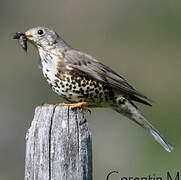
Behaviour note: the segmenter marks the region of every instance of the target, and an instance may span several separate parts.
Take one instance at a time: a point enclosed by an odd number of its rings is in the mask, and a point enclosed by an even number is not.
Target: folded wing
[[[72,69],[78,73],[83,74],[97,80],[101,81],[118,90],[129,97],[131,100],[139,102],[151,106],[151,104],[144,100],[153,101],[141,93],[139,92],[132,86],[122,77],[114,71],[108,67],[98,61],[93,57],[85,53],[72,49],[65,52],[64,53],[65,58],[70,69]]]

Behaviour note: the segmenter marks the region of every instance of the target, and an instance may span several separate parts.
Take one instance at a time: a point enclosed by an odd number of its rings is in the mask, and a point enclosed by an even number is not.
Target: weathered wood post
[[[92,144],[91,135],[88,126],[81,109],[72,109],[68,107],[48,106],[50,107],[37,107],[35,111],[35,115],[30,128],[27,135],[26,142],[25,172],[25,180],[92,180]]]

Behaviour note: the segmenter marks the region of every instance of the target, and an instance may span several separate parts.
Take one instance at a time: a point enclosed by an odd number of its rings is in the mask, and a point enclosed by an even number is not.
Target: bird
[[[40,58],[39,61],[39,66],[41,67],[44,76],[55,93],[67,100],[70,103],[60,103],[59,106],[71,106],[72,108],[95,107],[109,107],[131,120],[135,122],[142,127],[153,136],[156,141],[161,144],[166,151],[171,152],[174,148],[159,131],[148,121],[135,104],[135,102],[141,103],[145,105],[152,106],[152,100],[140,92],[134,87],[128,83],[126,79],[121,76],[109,67],[103,64],[94,57],[78,50],[72,47],[57,34],[54,30],[44,27],[39,26],[30,29],[25,32],[22,39],[27,39],[22,42],[26,44],[26,40],[30,42],[36,46],[38,50]]]

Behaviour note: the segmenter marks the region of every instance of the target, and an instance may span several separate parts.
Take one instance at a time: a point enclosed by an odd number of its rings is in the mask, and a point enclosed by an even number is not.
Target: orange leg
[[[73,104],[69,104],[63,103],[57,105],[62,106],[71,106],[72,108],[72,109],[81,107],[85,106],[94,105],[94,103],[86,102],[81,102]]]

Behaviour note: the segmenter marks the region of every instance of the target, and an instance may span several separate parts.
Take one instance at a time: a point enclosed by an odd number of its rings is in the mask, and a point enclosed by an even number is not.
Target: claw
[[[83,107],[82,110],[87,113],[88,111],[91,115],[91,110],[87,108]]]

